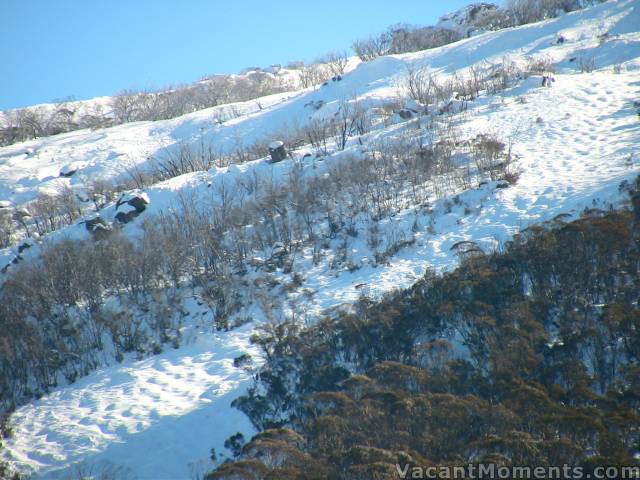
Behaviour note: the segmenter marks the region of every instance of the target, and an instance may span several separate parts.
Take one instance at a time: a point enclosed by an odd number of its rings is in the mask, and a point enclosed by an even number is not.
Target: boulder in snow
[[[269,153],[271,157],[271,163],[276,163],[286,159],[287,155],[286,149],[282,141],[273,141],[269,146]]]
[[[93,236],[97,238],[102,238],[112,231],[112,226],[108,222],[98,215],[94,216],[85,220],[85,226],[87,230]]]
[[[36,244],[35,240],[31,238],[26,238],[18,247],[18,253],[20,254],[31,247]]]
[[[62,167],[60,171],[60,175],[61,177],[65,177],[67,178],[72,176],[79,170],[85,166],[85,164],[81,162],[73,162]]]
[[[138,216],[141,213],[145,210],[150,201],[149,196],[144,192],[138,191],[136,192],[132,192],[125,194],[117,201],[116,206],[117,211],[115,218],[121,223],[128,223]]]
[[[436,26],[442,28],[452,30],[464,37],[468,37],[489,30],[493,30],[504,27],[508,20],[506,11],[500,9],[497,4],[491,3],[481,2],[468,5],[454,12],[445,15],[440,18]]]
[[[399,109],[398,114],[402,119],[407,120],[414,118],[417,114],[417,112],[413,110],[406,108],[404,108],[400,110]]]
[[[317,111],[318,110],[323,106],[325,102],[322,100],[312,100],[304,105],[305,108],[311,108]]]
[[[455,91],[449,101],[445,102],[440,106],[439,111],[440,114],[451,113],[458,113],[464,111],[466,107],[466,101],[459,98],[458,93]]]

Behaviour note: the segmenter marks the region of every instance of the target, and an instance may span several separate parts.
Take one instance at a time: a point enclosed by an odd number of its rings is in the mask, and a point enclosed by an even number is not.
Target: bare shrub
[[[569,12],[581,8],[581,3],[577,0],[508,0],[506,4],[506,9],[512,17],[517,25],[521,25],[538,21],[557,16],[559,12]]]
[[[346,52],[340,51],[334,51],[325,55],[323,61],[327,66],[334,77],[336,77],[344,75],[347,64],[348,64],[349,58]]]
[[[478,134],[471,142],[471,148],[477,170],[480,175],[488,173],[492,180],[497,180],[500,173],[505,171],[508,165],[507,158],[505,154],[505,144],[494,135],[490,134]]]
[[[5,248],[9,246],[13,243],[15,236],[15,224],[12,217],[12,212],[7,209],[0,209],[0,248]]]
[[[167,150],[151,163],[150,171],[154,182],[173,178],[188,173],[207,170],[216,164],[216,156],[211,145],[205,147],[202,143],[197,149],[182,143],[178,147]]]
[[[100,178],[92,180],[85,185],[85,188],[89,197],[93,203],[96,211],[100,210],[108,204],[116,200],[118,193],[121,189],[111,182]],[[123,190],[127,188],[122,188]]]
[[[429,69],[425,68],[418,68],[408,67],[404,80],[404,88],[408,96],[425,107],[425,113],[429,113],[429,105],[434,102],[434,95],[437,88],[437,82],[435,77]]]
[[[150,171],[140,166],[139,164],[132,161],[125,165],[121,183],[125,186],[125,189],[143,189],[154,183],[153,176]]]
[[[350,101],[344,99],[340,102],[338,111],[336,116],[331,124],[335,143],[338,149],[344,150],[350,137],[357,135],[362,135],[368,132],[369,128],[367,117],[361,104],[355,99]]]
[[[387,55],[390,51],[392,43],[392,34],[389,32],[383,32],[382,34],[375,36],[371,36],[365,39],[357,40],[352,44],[352,48],[356,54],[362,61],[367,62],[373,60],[377,57]]]
[[[577,66],[578,70],[582,73],[589,73],[593,72],[596,68],[596,62],[595,57],[591,56],[580,56],[577,62]]]
[[[432,26],[420,27],[418,28],[405,25],[390,26],[391,45],[389,48],[389,53],[398,54],[419,51],[439,47],[459,40],[462,38],[460,34],[452,30]]]
[[[111,102],[111,106],[113,114],[117,123],[125,123],[133,121],[137,119],[139,115],[138,114],[139,107],[138,102],[137,93],[129,90],[124,90],[112,98]]]
[[[308,141],[316,152],[316,155],[324,156],[328,154],[328,140],[331,136],[333,128],[331,120],[325,119],[314,119],[309,122],[305,130],[305,134]]]
[[[521,78],[521,71],[513,60],[508,57],[504,57],[500,63],[489,65],[487,76],[485,78],[485,83],[488,93],[493,94],[503,91],[512,86],[517,79]]]
[[[331,70],[326,66],[320,63],[316,63],[303,67],[300,71],[299,80],[300,78],[300,84],[302,88],[306,88],[315,87],[323,83],[331,78]]]
[[[82,215],[82,209],[74,192],[70,187],[62,186],[55,194],[40,193],[35,200],[28,205],[28,210],[31,215],[31,219],[35,227],[38,234],[41,235],[57,230],[65,226],[70,225]]]
[[[531,56],[526,58],[526,62],[524,68],[524,74],[525,78],[529,76],[534,74],[541,75],[547,73],[555,73],[555,66],[551,58],[547,55],[538,55],[536,56]]]
[[[292,70],[296,70],[300,69],[304,67],[304,61],[300,60],[295,60],[297,61],[292,61],[286,64],[285,68]]]
[[[93,130],[112,126],[113,122],[113,118],[103,109],[102,105],[96,104],[98,105],[89,106],[82,115],[79,120],[78,124],[80,128],[88,128]]]

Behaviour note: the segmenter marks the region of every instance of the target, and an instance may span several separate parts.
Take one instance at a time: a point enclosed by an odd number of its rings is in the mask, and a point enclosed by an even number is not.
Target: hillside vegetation
[[[640,436],[640,310],[638,306],[640,255],[640,180],[632,190],[633,210],[591,212],[570,224],[560,220],[546,227],[532,227],[517,235],[501,252],[490,255],[469,251],[456,270],[440,276],[429,273],[410,289],[388,295],[382,302],[370,302],[364,297],[353,314],[326,319],[306,329],[293,322],[262,325],[252,341],[259,345],[267,359],[248,395],[236,400],[236,405],[247,413],[261,431],[246,444],[235,442],[239,461],[225,463],[206,478],[258,479],[265,478],[398,479],[397,464],[403,471],[422,466],[464,466],[470,463],[494,463],[500,465],[582,465],[586,474],[598,465],[617,466],[636,465]]]
[[[397,26],[358,43],[367,59],[333,53],[317,64],[249,69],[236,76],[208,78],[192,86],[157,92],[138,92],[73,104],[80,109],[122,102],[123,119],[89,129],[68,131],[0,146],[0,463],[36,479],[285,478],[298,475],[325,478],[389,478],[396,465],[451,465],[493,459],[499,463],[568,461],[585,466],[632,463],[637,452],[637,231],[639,151],[640,0],[583,1],[517,0],[503,8],[480,3],[445,16],[434,27]],[[188,103],[203,92],[216,96],[218,89],[227,93],[210,105]]]

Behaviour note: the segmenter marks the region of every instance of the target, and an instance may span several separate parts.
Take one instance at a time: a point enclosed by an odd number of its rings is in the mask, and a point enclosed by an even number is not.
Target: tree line
[[[502,466],[541,466],[574,465],[591,474],[597,466],[638,466],[636,454],[640,437],[640,312],[638,308],[640,211],[640,181],[620,185],[631,195],[631,208],[609,211],[587,210],[582,217],[567,224],[562,215],[545,225],[528,227],[499,251],[487,255],[476,249],[465,249],[460,267],[439,276],[430,272],[409,290],[394,292],[378,303],[363,297],[352,313],[345,313],[306,327],[289,320],[265,324],[252,340],[261,347],[268,362],[256,375],[254,388],[233,403],[250,417],[260,433],[248,441],[238,435],[227,443],[236,460],[223,462],[206,479],[397,479],[399,469],[411,472],[414,467],[451,466],[486,463]]]

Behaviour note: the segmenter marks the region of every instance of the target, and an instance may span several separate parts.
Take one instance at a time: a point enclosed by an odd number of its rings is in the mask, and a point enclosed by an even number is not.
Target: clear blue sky
[[[298,59],[309,61],[330,50],[348,48],[354,39],[381,31],[389,25],[400,22],[425,25],[434,23],[440,15],[468,4],[472,0],[314,0],[181,0],[0,0],[0,110],[50,101],[70,96],[80,99],[113,94],[125,88],[149,88],[193,81],[211,73],[234,73],[248,66],[266,66]]]

